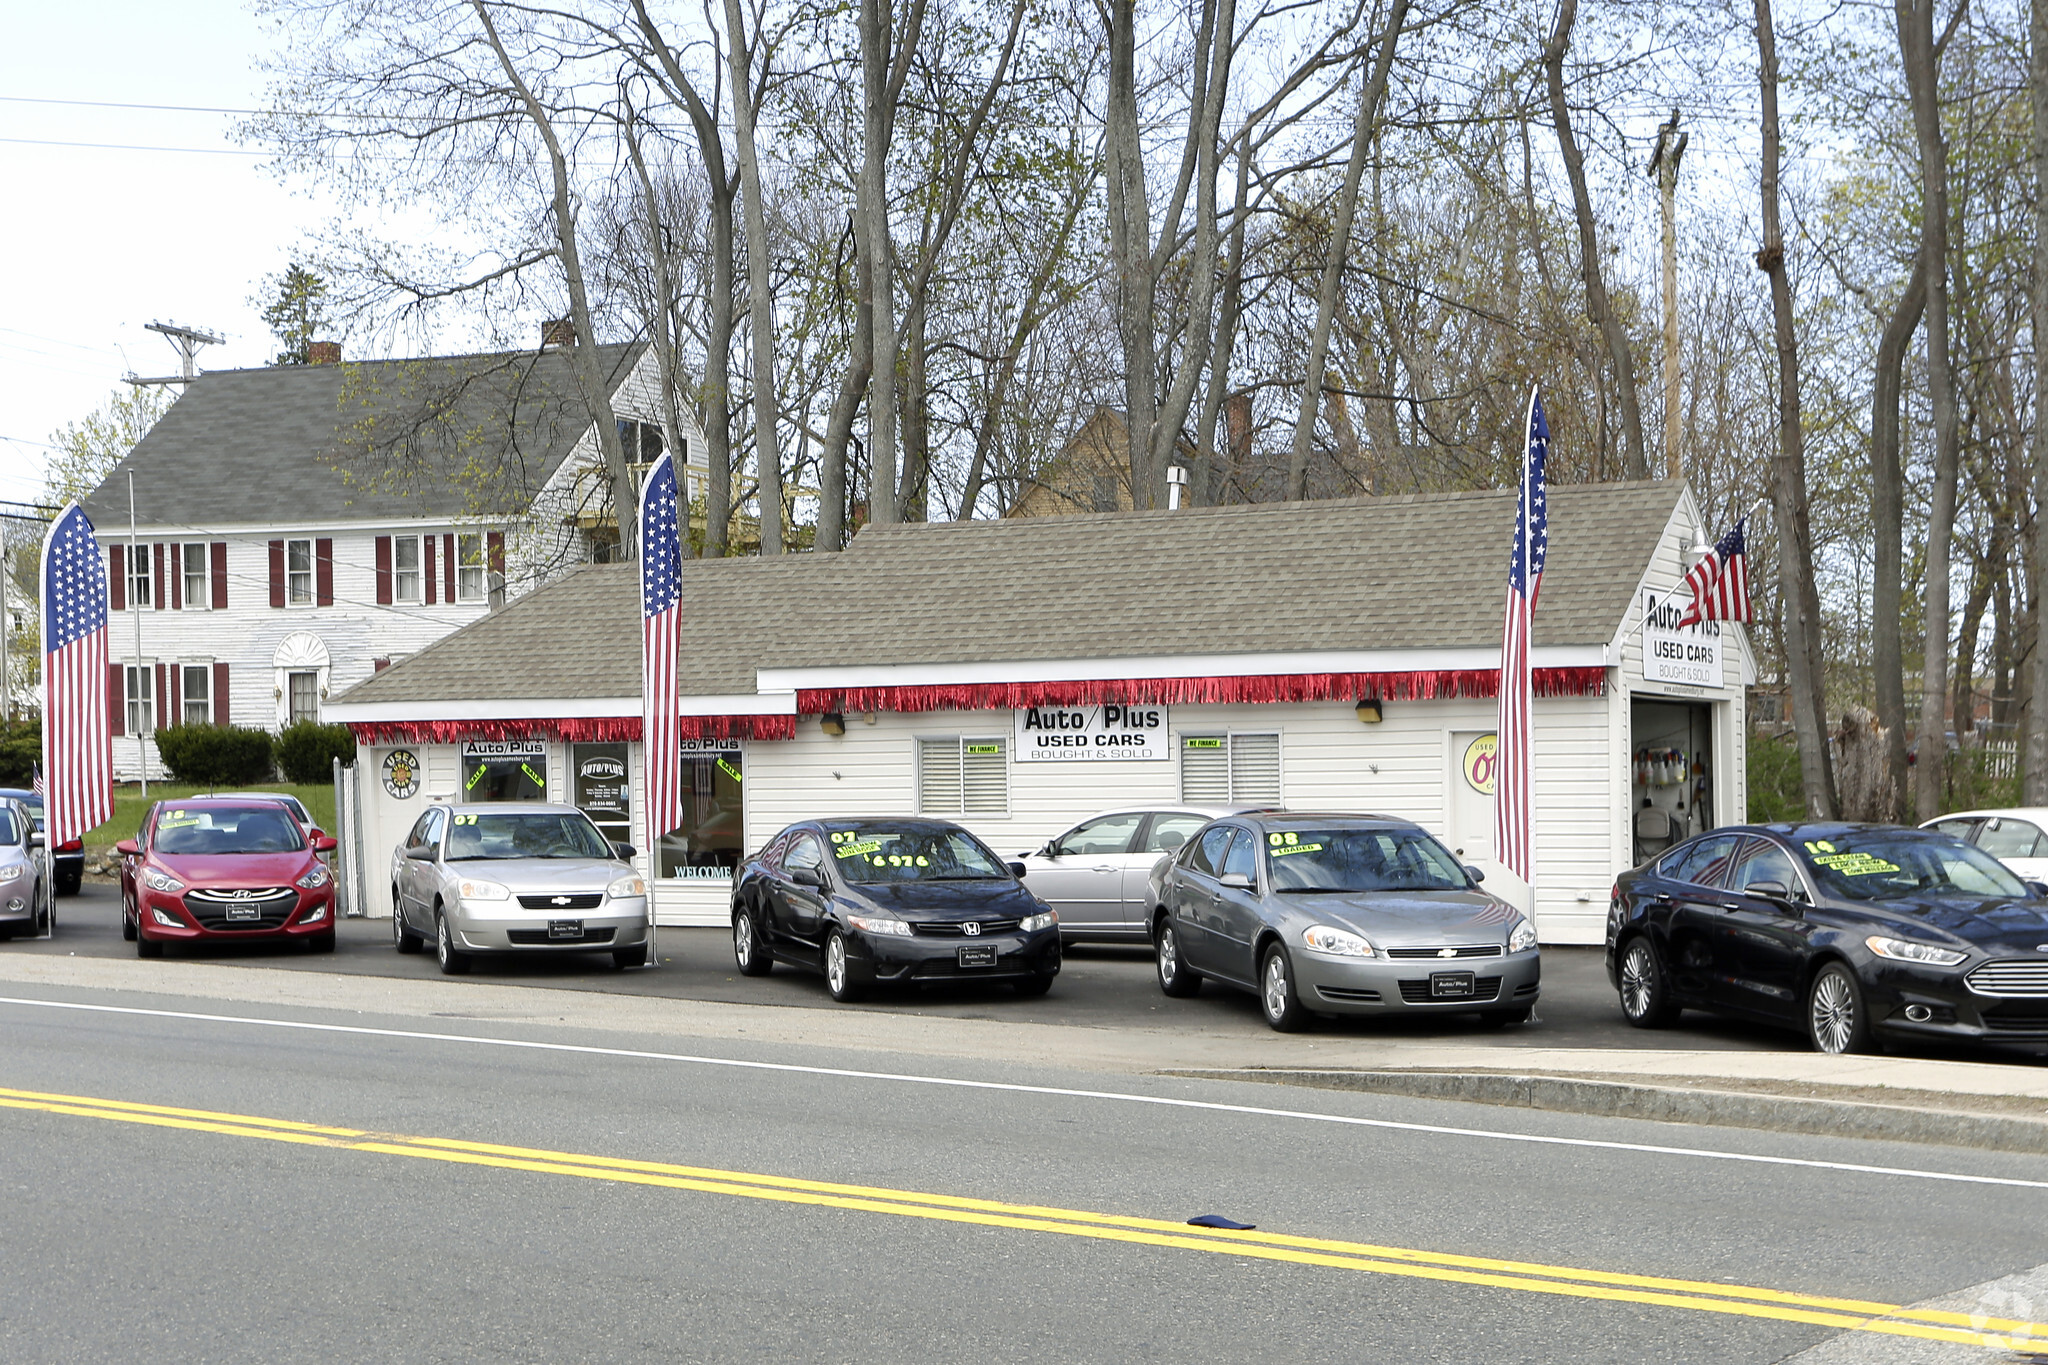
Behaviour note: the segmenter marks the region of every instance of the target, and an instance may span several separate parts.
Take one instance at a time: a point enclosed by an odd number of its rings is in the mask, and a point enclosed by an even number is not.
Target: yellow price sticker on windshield
[[[922,855],[894,854],[885,855],[871,854],[868,859],[871,864],[877,866],[902,867],[918,866],[925,867],[930,865],[929,858]]]
[[[1292,854],[1322,851],[1325,846],[1320,843],[1296,843],[1268,849],[1272,856],[1283,856]]]
[[[159,818],[159,829],[166,829],[195,826],[201,822],[201,816],[196,813],[190,813],[180,810],[173,810]]]
[[[844,858],[874,853],[883,847],[882,840],[869,840],[858,842],[837,844],[834,851],[837,857]]]
[[[1847,877],[1855,877],[1893,873],[1900,871],[1898,865],[1863,852],[1847,852],[1821,855],[1814,858],[1816,864]]]

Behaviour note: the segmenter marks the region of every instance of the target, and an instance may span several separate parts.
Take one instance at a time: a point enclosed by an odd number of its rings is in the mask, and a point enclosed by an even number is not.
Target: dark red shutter
[[[451,533],[444,537],[443,549],[444,553],[445,601],[453,604],[457,599],[456,537]]]
[[[168,709],[165,715],[165,724],[182,724],[182,666],[173,663],[168,669],[169,680],[168,701]]]
[[[212,609],[225,610],[228,605],[227,560],[227,546],[225,542],[212,542],[210,550],[212,586]]]
[[[319,538],[314,541],[315,556],[316,606],[332,606],[334,601],[333,574],[333,542],[331,538]]]
[[[170,595],[170,605],[173,610],[182,610],[182,546],[178,543],[171,543],[168,547],[168,579]]]
[[[500,576],[504,574],[505,559],[504,548],[505,538],[503,532],[493,531],[487,535],[488,556],[487,561],[489,572]]]
[[[159,610],[164,609],[167,601],[165,577],[166,557],[164,543],[155,543],[152,547],[152,560],[154,587],[153,608]]]
[[[125,697],[123,664],[109,664],[108,669],[108,709],[111,735],[125,734]]]
[[[424,601],[428,605],[436,605],[438,580],[435,565],[436,540],[432,535],[422,536],[421,551],[422,560],[421,565]]]
[[[270,606],[281,609],[286,603],[285,563],[285,542],[279,538],[268,542]]]
[[[229,691],[229,663],[217,661],[213,666],[213,696],[212,700],[213,720],[216,725],[227,726],[230,722]]]
[[[109,577],[110,609],[114,611],[126,610],[126,558],[124,546],[116,544],[109,547],[110,572]]]
[[[167,670],[165,664],[159,663],[154,666],[155,684],[152,696],[152,708],[154,712],[154,728],[161,728],[166,723],[163,710],[167,692]]]
[[[375,560],[376,602],[380,605],[390,605],[393,601],[393,561],[392,538],[387,535],[375,537]]]

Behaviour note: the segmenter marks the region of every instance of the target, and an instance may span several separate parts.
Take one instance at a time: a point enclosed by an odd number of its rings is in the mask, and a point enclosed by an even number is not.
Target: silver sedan
[[[402,953],[418,952],[430,936],[444,974],[466,973],[477,953],[609,951],[617,968],[646,965],[649,949],[648,885],[630,864],[632,846],[609,844],[585,815],[574,807],[533,803],[443,803],[429,806],[392,858],[393,944]]]
[[[0,797],[0,937],[39,932],[47,912],[43,883],[42,839],[26,803]]]

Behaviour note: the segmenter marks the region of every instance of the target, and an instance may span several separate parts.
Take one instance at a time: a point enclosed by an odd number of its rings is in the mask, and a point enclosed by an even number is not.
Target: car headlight
[[[1052,927],[1058,923],[1057,911],[1047,911],[1026,916],[1019,922],[1019,930],[1027,934]]]
[[[646,895],[646,884],[643,878],[636,874],[620,877],[607,887],[607,895],[612,898],[639,897]]]
[[[170,875],[159,870],[151,869],[143,877],[144,884],[148,889],[165,893],[175,893],[185,889],[185,884]]]
[[[464,879],[458,885],[458,893],[462,899],[480,901],[501,901],[509,899],[511,893],[505,886],[489,881]]]
[[[1954,966],[1964,961],[1969,955],[1965,952],[1948,949],[1928,944],[1874,935],[1866,938],[1866,946],[1879,957],[1892,960],[1939,966]]]
[[[1335,955],[1367,958],[1379,956],[1372,944],[1362,936],[1350,931],[1326,925],[1316,925],[1304,930],[1302,937],[1305,946],[1313,951]]]
[[[8,882],[18,879],[25,871],[25,867],[16,863],[0,867],[0,883]]]
[[[1537,932],[1532,922],[1526,918],[1519,918],[1508,937],[1507,953],[1514,954],[1535,949],[1538,945]]]
[[[326,885],[331,880],[330,875],[324,865],[316,864],[313,868],[295,882],[297,886],[307,889],[316,889]]]
[[[853,927],[864,932],[888,935],[911,936],[912,930],[908,923],[899,919],[848,915],[847,922]]]

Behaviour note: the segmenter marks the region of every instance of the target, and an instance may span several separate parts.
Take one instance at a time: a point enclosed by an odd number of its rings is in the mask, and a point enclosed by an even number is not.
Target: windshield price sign
[[[1110,704],[1082,707],[1033,707],[1016,711],[1016,757],[1022,761],[1165,761],[1170,759],[1166,706]]]
[[[1691,604],[1691,595],[1682,587],[1672,590],[1644,589],[1641,598],[1643,678],[1648,682],[1663,682],[1715,688],[1723,687],[1720,623],[1706,620],[1680,629],[1677,624]]]

